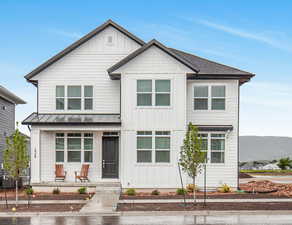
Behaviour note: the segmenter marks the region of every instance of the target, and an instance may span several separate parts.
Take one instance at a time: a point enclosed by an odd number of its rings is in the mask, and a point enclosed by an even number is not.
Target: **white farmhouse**
[[[74,43],[41,65],[25,76],[26,80],[37,87],[37,110],[25,119],[22,123],[31,126],[31,180],[34,187],[49,186],[56,186],[56,165],[62,165],[66,174],[64,181],[59,183],[75,185],[75,172],[80,171],[83,165],[89,165],[88,176],[90,183],[96,185],[105,182],[119,182],[123,188],[151,188],[167,189],[181,187],[177,162],[188,122],[191,122],[199,127],[208,156],[207,171],[207,187],[212,188],[225,183],[234,188],[238,188],[238,149],[239,103],[240,86],[251,79],[254,74],[224,65],[178,50],[165,46],[156,40],[146,43],[114,22],[109,20]],[[198,177],[198,185],[203,186],[203,175]],[[186,185],[190,181],[184,174],[182,179]]]

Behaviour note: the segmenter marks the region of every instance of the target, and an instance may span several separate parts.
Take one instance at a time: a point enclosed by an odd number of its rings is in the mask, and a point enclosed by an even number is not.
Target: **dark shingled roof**
[[[199,73],[197,74],[208,74],[233,75],[254,75],[250,73],[242,70],[241,70],[228,66],[218,63],[199,57],[195,55],[178,50],[177,49],[169,48],[172,52],[178,55],[186,60],[190,63],[197,67],[199,69]]]
[[[112,67],[107,70],[112,79],[120,79],[120,74],[115,74],[114,71],[134,58],[149,48],[150,46],[155,45],[174,58],[188,67],[195,72],[191,74],[187,74],[187,79],[238,79],[241,84],[249,80],[254,74],[241,70],[205,59],[192,54],[188,53],[175,49],[166,47],[159,42],[154,39],[146,44],[145,42],[112,21],[113,20],[108,20],[103,24],[92,31],[56,55],[51,58],[41,65],[25,76],[26,79],[34,84],[36,83],[32,78],[37,74],[61,58],[75,49],[82,44],[96,35],[107,27],[112,26],[136,42],[142,46],[140,48],[112,66]]]
[[[92,125],[120,125],[121,123],[120,114],[48,114],[38,113],[34,112],[29,116],[21,123],[24,125],[31,125],[35,124],[38,125],[49,125],[47,124],[54,125],[85,125],[83,124]]]

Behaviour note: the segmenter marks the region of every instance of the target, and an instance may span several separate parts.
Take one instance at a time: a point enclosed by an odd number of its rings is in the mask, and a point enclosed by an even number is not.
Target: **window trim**
[[[168,109],[172,108],[172,100],[173,80],[172,78],[151,78],[137,78],[135,79],[136,83],[136,108],[139,109],[145,109],[149,108],[154,109]],[[138,92],[137,90],[137,86],[138,80],[150,80],[152,85],[152,89],[151,93],[149,92]],[[156,92],[156,80],[169,80],[170,82],[170,92]],[[170,105],[168,106],[156,106],[156,94],[169,94],[170,98]],[[138,97],[137,99],[138,93],[145,94],[151,94],[151,105],[147,106],[139,106],[138,103]]]
[[[227,140],[227,133],[225,132],[220,131],[216,132],[217,131],[208,132],[204,131],[206,132],[199,132],[199,136],[201,134],[207,134],[207,140],[208,138],[207,144],[208,142],[207,159],[207,165],[213,166],[220,165],[224,165],[226,164],[226,160],[227,144],[226,146]],[[212,151],[211,146],[211,141],[212,137],[210,136],[213,134],[223,134],[224,136],[224,138],[219,138],[225,140],[224,147],[224,162],[222,163],[211,163],[211,152],[221,152],[223,151],[219,150]]]
[[[83,85],[75,84],[71,84],[67,85],[56,85],[55,88],[55,111],[62,112],[87,112],[91,113],[94,109],[94,85],[90,84]],[[81,97],[68,97],[68,87],[70,86],[76,86],[81,87]],[[68,109],[68,100],[71,99],[81,99],[81,109]],[[64,97],[57,97],[57,91],[56,91],[58,86],[60,86],[64,87]],[[92,97],[85,97],[85,87],[87,86],[91,86],[92,88]],[[64,109],[57,109],[57,98],[64,99]],[[92,99],[92,109],[85,109],[85,99]]]
[[[136,154],[135,165],[144,166],[148,165],[151,166],[167,166],[172,165],[172,150],[171,152],[172,146],[172,134],[170,130],[146,130],[137,130],[136,133]],[[137,138],[140,137],[151,137],[151,143],[152,149],[138,149],[137,142]],[[169,137],[170,139],[170,148],[168,149],[156,149],[156,137]],[[151,151],[151,162],[138,162],[138,156],[137,152],[139,151]],[[156,151],[168,151],[169,153],[169,162],[156,162]],[[169,134],[165,135],[166,134],[158,135],[155,133],[158,132],[169,132]],[[150,136],[150,134],[138,134],[138,132],[152,132]]]
[[[226,112],[228,107],[227,102],[227,87],[228,85],[224,83],[207,83],[209,84],[203,83],[197,83],[192,85],[191,100],[192,98],[192,112],[196,113],[199,112]],[[195,100],[194,93],[194,88],[200,86],[207,86],[208,88],[208,109],[205,110],[201,109],[194,109],[194,98]],[[212,109],[212,90],[210,89],[215,86],[224,86],[225,88],[225,108],[224,110]],[[223,97],[218,97],[219,98],[217,99],[223,99]],[[214,97],[216,99],[217,97]]]
[[[95,141],[95,136],[94,132],[83,132],[71,131],[73,132],[56,132],[54,133],[55,151],[55,158],[54,160],[56,164],[66,164],[70,165],[75,164],[81,164],[83,163],[90,164],[94,163],[94,156],[95,144],[94,139]],[[81,149],[68,149],[68,138],[81,138]],[[69,162],[68,159],[68,152],[70,151],[80,151],[81,156],[80,158],[80,162]],[[84,148],[84,139],[86,138],[92,138],[93,140],[93,142],[92,149],[90,150]],[[56,139],[59,138],[64,138],[64,149],[62,150],[57,150],[56,147]],[[56,159],[56,152],[59,151],[63,151],[64,153],[64,162],[57,162]],[[92,153],[92,162],[85,162],[84,159],[84,155],[86,151],[91,151]],[[73,134],[79,133],[82,135],[79,137],[68,137],[68,134],[70,133],[74,133]],[[57,137],[57,134],[64,134],[64,136],[62,137]],[[90,137],[85,137],[85,134],[92,134],[92,136]]]

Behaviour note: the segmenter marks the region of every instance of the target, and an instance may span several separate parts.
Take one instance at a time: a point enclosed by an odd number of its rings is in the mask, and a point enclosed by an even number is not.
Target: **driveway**
[[[223,224],[227,225],[230,224],[234,225],[238,224],[259,224],[263,225],[268,224],[282,224],[280,225],[292,224],[292,215],[223,215],[219,216],[94,216],[52,217],[44,217],[38,216],[34,217],[0,218],[0,224],[3,225],[180,225],[203,224]]]

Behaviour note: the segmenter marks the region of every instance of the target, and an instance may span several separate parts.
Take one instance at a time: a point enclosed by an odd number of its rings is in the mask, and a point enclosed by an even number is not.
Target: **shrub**
[[[177,196],[178,195],[182,195],[187,194],[187,190],[183,188],[178,188],[176,191]]]
[[[194,187],[194,185],[192,184],[188,184],[186,187],[187,192],[192,193],[193,193]],[[195,191],[197,192],[198,191],[198,187],[196,185],[195,187]]]
[[[288,157],[286,158],[281,158],[278,163],[277,166],[283,170],[285,170],[289,168],[291,168],[292,160]]]
[[[160,192],[157,190],[153,190],[151,193],[151,195],[160,195]]]
[[[226,185],[228,184],[223,184],[219,189],[218,187],[218,191],[224,193],[231,192],[231,190],[230,186]]]
[[[24,190],[27,196],[28,195],[33,195],[34,191],[30,186],[29,188],[27,188]]]
[[[81,194],[86,194],[87,192],[87,188],[86,187],[82,187],[78,189],[78,193]]]
[[[54,188],[52,192],[54,194],[60,194],[60,189],[58,188]]]
[[[126,193],[125,191],[126,195],[131,196],[135,196],[136,194],[136,190],[134,188],[131,188],[127,189]]]

